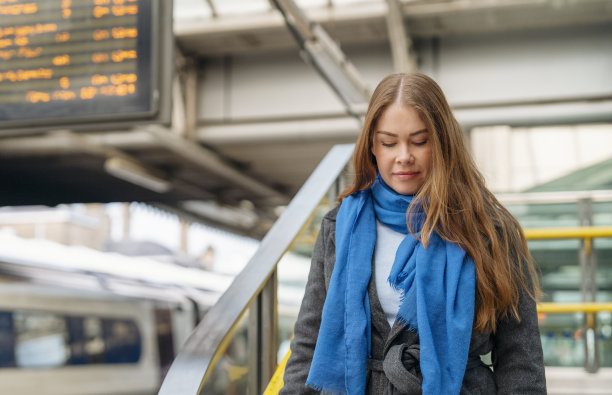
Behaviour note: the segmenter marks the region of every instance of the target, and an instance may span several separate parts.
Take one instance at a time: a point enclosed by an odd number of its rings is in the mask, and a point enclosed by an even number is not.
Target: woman
[[[340,196],[341,206],[325,215],[314,250],[311,270],[291,345],[292,354],[286,367],[282,394],[313,393],[352,394],[546,394],[546,387],[535,301],[538,285],[523,233],[515,218],[501,205],[487,188],[466,147],[461,130],[439,86],[424,74],[394,74],[383,79],[374,91],[354,153],[355,182]],[[485,365],[479,357],[492,352],[492,366]]]

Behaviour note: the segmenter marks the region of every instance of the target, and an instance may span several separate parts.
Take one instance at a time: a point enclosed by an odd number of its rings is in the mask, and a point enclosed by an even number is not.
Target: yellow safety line
[[[567,239],[571,238],[584,239],[603,237],[612,237],[612,227],[576,227],[572,228],[540,228],[524,229],[526,238],[530,240],[547,239]]]
[[[274,395],[278,394],[283,387],[284,383],[283,378],[286,364],[292,351],[289,350],[286,355],[278,366],[266,389],[262,395]]]
[[[595,302],[573,303],[552,303],[549,302],[545,303],[539,303],[536,310],[540,313],[557,314],[581,312],[588,313],[594,313],[606,311],[612,311],[612,302]]]

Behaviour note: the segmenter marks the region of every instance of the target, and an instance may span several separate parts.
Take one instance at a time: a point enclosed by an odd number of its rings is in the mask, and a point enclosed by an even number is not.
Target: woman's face
[[[379,173],[386,184],[399,194],[408,195],[416,194],[430,174],[432,166],[432,152],[429,132],[414,107],[404,105],[400,103],[394,103],[384,110],[374,125],[372,147],[371,151],[375,157]]]

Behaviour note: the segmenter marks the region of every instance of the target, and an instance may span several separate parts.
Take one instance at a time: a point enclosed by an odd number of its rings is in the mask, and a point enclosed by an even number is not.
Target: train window
[[[162,379],[164,378],[175,356],[174,347],[174,342],[172,328],[172,317],[169,309],[165,308],[157,308],[155,311],[155,315],[157,338],[157,344],[159,352],[159,359]]]
[[[0,311],[0,368],[5,367],[15,367],[15,360],[14,345],[15,341],[14,336],[12,312]]]
[[[27,368],[48,368],[69,365],[135,363],[139,362],[142,352],[142,338],[136,322],[128,319],[85,316],[67,316],[38,311],[21,311],[0,311],[0,368],[12,367]]]
[[[104,363],[104,353],[105,347],[102,329],[101,319],[96,317],[86,317],[83,321],[83,325],[85,337],[85,352],[89,363]]]
[[[140,358],[142,350],[141,343],[141,337],[135,322],[128,320],[102,318],[101,321],[105,347],[105,363],[136,363]]]
[[[70,357],[67,364],[72,365],[82,365],[87,364],[87,360],[85,352],[83,321],[83,317],[66,317],[66,321],[68,328],[69,337]]]
[[[17,311],[13,313],[13,319],[15,339],[15,355],[17,367],[28,368],[56,367],[64,365],[69,360],[70,349],[68,345],[68,334],[66,322],[63,318],[56,315],[44,312],[35,312]]]

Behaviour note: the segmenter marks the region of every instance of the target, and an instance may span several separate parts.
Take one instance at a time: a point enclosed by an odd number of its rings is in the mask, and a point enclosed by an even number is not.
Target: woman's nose
[[[397,160],[399,163],[406,164],[412,164],[414,161],[414,156],[410,151],[409,149],[402,149],[398,155]]]

